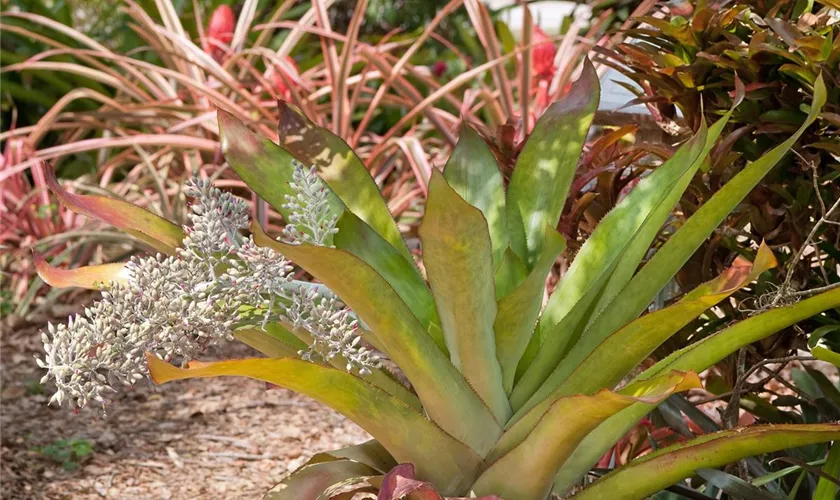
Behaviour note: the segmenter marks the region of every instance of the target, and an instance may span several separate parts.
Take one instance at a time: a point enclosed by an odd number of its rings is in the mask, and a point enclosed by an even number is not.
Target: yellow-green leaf
[[[676,373],[667,378],[667,383],[651,385],[647,391],[631,395],[624,395],[605,390],[592,395],[572,395],[555,401],[542,416],[537,425],[521,443],[510,449],[501,448],[493,452],[488,458],[492,463],[476,482],[472,490],[477,494],[495,494],[510,500],[541,500],[547,497],[557,471],[584,437],[606,419],[634,403],[640,401],[651,403],[659,402],[675,392],[701,386],[699,379],[696,374],[684,374]]]
[[[502,430],[490,411],[446,357],[410,310],[387,282],[371,267],[347,251],[305,244],[289,245],[274,240],[266,235],[258,225],[253,225],[252,229],[257,245],[269,246],[302,267],[338,295],[368,327],[385,353],[398,364],[412,384],[430,417],[447,432],[481,454],[489,450]]]
[[[506,210],[511,246],[514,251],[530,269],[540,254],[546,226],[556,227],[560,217],[585,139],[600,99],[600,88],[598,76],[591,62],[586,58],[581,77],[575,82],[566,97],[552,104],[538,120],[518,159],[508,188]]]
[[[696,470],[702,468],[716,468],[750,456],[840,439],[840,424],[799,424],[758,426],[719,432],[701,436],[689,441],[661,449],[633,461],[602,478],[572,497],[576,500],[619,498],[630,500],[645,498],[658,491],[693,475]]]
[[[127,282],[129,273],[124,263],[118,263],[88,266],[69,270],[57,268],[49,264],[40,254],[33,252],[33,259],[37,271],[42,280],[52,287],[58,288],[77,287],[95,290],[100,290],[112,282],[123,284]]]
[[[695,288],[674,305],[641,317],[622,328],[602,342],[588,355],[580,351],[580,345],[575,346],[569,354],[528,402],[517,413],[511,423],[517,423],[521,417],[523,424],[534,423],[535,415],[540,415],[553,400],[571,394],[583,393],[587,394],[604,387],[612,387],[629,373],[662,343],[705,311],[756,279],[760,274],[777,264],[770,248],[762,244],[753,263],[739,259],[726,271],[716,278]],[[534,416],[529,414],[532,408]]]
[[[492,244],[494,266],[498,267],[502,260],[503,253],[508,246],[508,240],[505,216],[505,194],[502,175],[494,154],[479,133],[465,122],[461,128],[460,137],[447,162],[443,172],[444,177],[453,190],[468,203],[480,210],[486,219]]]
[[[174,380],[223,376],[240,376],[268,382],[301,393],[327,405],[351,419],[372,435],[397,461],[417,463],[419,475],[449,492],[459,492],[469,485],[483,461],[475,452],[446,433],[420,413],[384,391],[346,372],[322,365],[291,358],[271,359],[267,358],[234,360],[206,363],[193,363],[185,369],[175,367],[150,354],[146,356],[152,379],[159,384]]]
[[[340,230],[335,234],[333,242],[336,248],[346,250],[358,257],[376,270],[394,289],[427,331],[441,334],[433,339],[446,353],[446,347],[440,329],[429,329],[432,324],[439,325],[440,321],[432,294],[415,265],[407,260],[391,245],[363,221],[351,212],[345,210],[335,226]]]
[[[500,299],[498,303],[498,310],[494,324],[496,340],[496,354],[502,367],[504,387],[507,394],[512,390],[518,365],[533,333],[540,310],[545,289],[545,280],[555,261],[565,247],[565,238],[551,227],[546,227],[545,243],[539,258],[525,280],[513,291]]]
[[[425,215],[419,230],[424,252],[423,260],[440,318],[443,332],[453,365],[462,373],[469,384],[489,407],[499,422],[505,422],[512,414],[502,383],[502,371],[497,359],[493,323],[497,310],[496,305],[492,248],[487,224],[480,210],[469,204],[454,191],[438,171],[432,172]]]

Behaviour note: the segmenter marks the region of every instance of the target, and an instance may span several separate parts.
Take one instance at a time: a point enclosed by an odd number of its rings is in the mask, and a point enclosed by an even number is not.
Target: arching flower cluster
[[[45,357],[36,361],[47,372],[41,383],[54,379],[58,389],[50,401],[60,403],[67,399],[80,408],[92,401],[104,404],[106,394],[121,385],[129,386],[142,379],[147,372],[144,352],[150,352],[164,359],[186,362],[211,347],[232,339],[232,333],[239,322],[256,320],[264,327],[269,321],[279,321],[296,330],[310,340],[310,349],[298,354],[315,363],[342,355],[348,370],[364,374],[381,365],[378,356],[362,344],[353,314],[326,289],[292,281],[292,264],[272,249],[257,246],[252,239],[241,234],[248,223],[249,208],[247,203],[212,186],[209,181],[194,179],[187,183],[187,195],[193,199],[185,240],[175,256],[134,257],[127,265],[128,279],[124,284],[112,283],[103,291],[101,299],[65,324],[51,325],[41,334],[45,345]],[[292,212],[284,237],[290,243],[325,244],[336,231],[337,216],[329,206],[329,191],[315,171],[296,164],[293,184],[295,196],[288,196],[286,207]]]

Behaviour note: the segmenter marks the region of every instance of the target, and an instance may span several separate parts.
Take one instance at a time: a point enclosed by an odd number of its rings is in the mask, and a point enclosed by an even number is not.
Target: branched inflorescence
[[[312,360],[314,356],[319,355],[330,361],[337,356],[343,356],[347,371],[358,370],[360,374],[369,374],[371,368],[379,366],[380,361],[375,352],[361,344],[361,338],[358,333],[358,323],[347,307],[342,307],[335,297],[329,296],[314,288],[305,289],[301,287],[297,293],[293,295],[291,303],[286,312],[286,316],[293,326],[313,333],[313,341],[309,350],[299,352],[303,359]]]
[[[286,203],[282,207],[290,212],[289,220],[283,232],[286,239],[293,243],[308,243],[316,245],[327,245],[331,236],[338,231],[336,227],[338,216],[332,209],[330,205],[330,191],[318,175],[314,166],[308,169],[293,159],[292,163],[294,167],[293,179],[290,183],[296,194],[292,196],[286,196]]]
[[[81,407],[92,401],[104,404],[106,392],[115,391],[115,385],[133,385],[147,373],[144,353],[151,352],[164,359],[187,361],[210,347],[231,339],[233,329],[244,320],[255,318],[264,326],[270,321],[280,321],[308,333],[311,343],[310,350],[299,353],[305,359],[314,361],[342,356],[348,370],[364,374],[379,366],[379,359],[373,351],[361,345],[357,324],[350,311],[327,290],[317,290],[292,281],[291,263],[272,249],[257,246],[252,239],[243,237],[240,232],[248,223],[248,204],[215,188],[207,181],[194,179],[187,184],[187,195],[194,198],[183,244],[175,256],[154,256],[132,259],[127,265],[129,276],[126,284],[111,283],[100,300],[65,324],[50,325],[42,336],[45,346],[45,358],[37,360],[38,365],[48,370],[42,381],[55,380],[57,391],[50,401],[61,404],[66,398]],[[324,244],[335,231],[336,215],[329,210],[327,189],[315,172],[296,165],[293,187],[298,195],[289,198],[290,224],[296,226],[285,231],[285,237],[296,243]]]

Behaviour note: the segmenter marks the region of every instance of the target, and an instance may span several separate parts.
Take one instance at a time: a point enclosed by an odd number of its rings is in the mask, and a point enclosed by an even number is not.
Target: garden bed
[[[142,383],[132,390],[116,394],[105,415],[94,404],[75,414],[69,407],[46,406],[55,388],[38,384],[43,373],[34,363],[33,356],[42,354],[43,347],[35,324],[4,329],[0,354],[2,441],[2,499],[127,498],[185,499],[199,498],[256,499],[315,453],[361,442],[369,438],[363,430],[337,413],[309,399],[280,388],[267,389],[264,383],[246,379],[230,378],[176,382],[161,386]],[[255,354],[243,345],[231,343],[218,357],[242,357]],[[75,456],[74,450],[85,456]]]

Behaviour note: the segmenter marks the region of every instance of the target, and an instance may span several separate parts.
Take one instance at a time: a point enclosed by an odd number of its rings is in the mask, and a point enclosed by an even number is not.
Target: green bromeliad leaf
[[[787,140],[748,166],[729,181],[703,205],[680,228],[654,255],[647,263],[609,304],[609,314],[601,315],[587,330],[586,337],[599,341],[642,313],[656,296],[707,238],[757,184],[788,152],[802,134],[817,118],[826,100],[826,90],[823,80],[819,78],[815,87],[814,101],[811,106],[811,113],[799,129]]]
[[[333,489],[350,483],[364,485],[375,484],[389,471],[396,467],[397,463],[385,449],[375,439],[363,443],[332,451],[315,454],[310,460],[273,488],[265,495],[264,500],[290,500],[324,498],[334,498],[325,494]]]
[[[516,163],[507,193],[507,225],[512,249],[530,269],[540,254],[543,244],[544,230],[546,226],[556,227],[562,212],[586,136],[600,100],[600,88],[598,76],[591,62],[586,58],[581,77],[573,85],[567,96],[551,105],[540,118],[529,137]]]
[[[767,337],[781,330],[829,309],[840,307],[840,288],[804,300],[796,304],[768,311],[747,319],[670,355],[636,377],[635,382],[628,384],[627,389],[632,390],[635,383],[642,383],[670,370],[702,372],[743,347]],[[585,438],[575,451],[573,457],[559,472],[555,482],[555,492],[563,494],[612,446],[645,415],[654,409],[654,405],[638,403],[612,417]]]
[[[481,212],[461,198],[438,171],[432,171],[425,215],[419,231],[424,253],[424,263],[440,317],[441,325],[452,363],[462,373],[469,384],[489,407],[499,422],[505,422],[512,414],[502,383],[502,371],[497,359],[493,323],[497,313],[491,243],[487,224]]]
[[[490,449],[501,432],[501,428],[491,412],[448,359],[393,289],[373,268],[347,251],[305,244],[291,245],[276,241],[266,235],[258,225],[252,225],[256,244],[272,248],[302,267],[339,296],[369,328],[386,354],[397,363],[413,385],[430,417],[447,432],[481,454]]]
[[[602,478],[572,497],[576,500],[611,498],[641,499],[686,478],[691,477],[698,468],[716,468],[749,456],[840,439],[840,424],[787,425],[758,426],[704,435],[689,441],[661,449],[631,462]]]
[[[378,472],[385,474],[398,464],[397,462],[379,442],[375,440],[370,440],[363,443],[325,452],[315,454],[307,463],[310,464],[345,459],[364,464],[372,468]]]
[[[307,349],[308,346],[287,330],[281,326],[276,324],[266,325],[266,331],[254,328],[245,328],[237,330],[233,333],[235,339],[255,349],[268,357],[276,358],[279,357],[297,357],[299,351]],[[274,334],[269,333],[270,330]]]
[[[577,364],[561,364],[527,403],[514,416],[509,424],[507,434],[522,435],[535,426],[539,418],[553,402],[560,398],[577,393],[589,394],[603,387],[613,387],[666,340],[702,313],[753,281],[762,273],[777,264],[768,246],[762,245],[753,263],[738,261],[728,270],[717,278],[697,287],[674,305],[646,315],[627,325],[606,339],[587,355],[577,355],[574,347],[566,359],[581,359]]]
[[[166,219],[150,212],[140,207],[118,199],[101,196],[81,195],[71,193],[63,189],[56,179],[54,170],[47,165],[43,170],[49,188],[63,205],[75,212],[107,223],[139,239],[159,252],[173,255],[185,237],[183,229]]]
[[[699,156],[704,148],[707,134],[704,127],[666,162],[645,178],[603,219],[575,257],[571,266],[558,285],[543,311],[535,334],[539,347],[533,360],[511,395],[511,402],[515,410],[521,407],[542,384],[580,335],[599,298],[626,250],[652,217],[661,217],[656,227],[660,227],[679,197],[674,195],[678,187],[685,187],[700,165]]]
[[[294,168],[293,164],[294,156],[268,139],[259,136],[250,131],[247,126],[230,113],[220,109],[218,113],[219,133],[222,150],[231,167],[242,180],[256,193],[283,216],[288,221],[290,213],[285,207],[288,197],[296,196],[296,192],[290,185],[293,179]],[[341,213],[344,207],[339,199],[333,195],[330,200],[334,213]]]
[[[321,498],[323,493],[335,484],[358,478],[364,478],[379,475],[375,470],[364,464],[349,460],[336,460],[307,464],[298,469],[266,493],[262,500],[287,500],[316,499]]]
[[[522,283],[529,274],[528,269],[517,255],[513,251],[509,246],[504,252],[501,261],[495,271],[496,294],[497,300],[507,296],[518,286]]]
[[[793,305],[770,310],[744,320],[669,355],[638,376],[636,380],[643,380],[667,370],[707,369],[739,349],[801,321],[805,320],[826,310],[840,306],[840,289],[834,289],[807,299]]]
[[[324,128],[316,126],[296,108],[285,102],[278,102],[280,146],[290,153],[306,166],[316,165],[320,176],[350,211],[355,214],[398,250],[409,262],[413,261],[396,224],[376,184],[368,170],[356,154],[343,139]]]
[[[385,392],[344,371],[297,359],[250,359],[191,364],[187,369],[176,368],[152,355],[147,355],[150,373],[154,381],[159,384],[174,380],[222,376],[236,376],[252,378],[287,388],[316,399],[348,417],[367,431],[398,461],[418,464],[418,474],[448,492],[458,492],[468,486],[482,465],[482,460],[474,451],[442,430],[422,414]]]
[[[440,322],[432,293],[415,265],[407,260],[391,245],[363,221],[354,214],[345,210],[335,226],[339,230],[334,237],[333,242],[336,248],[348,251],[375,269],[391,286],[434,339],[445,353],[446,347],[442,333],[439,328]],[[431,325],[438,325],[434,329]]]
[[[840,478],[840,439],[835,439],[834,443],[831,447],[825,464],[823,470],[829,477]],[[820,477],[814,495],[813,500],[836,500],[838,491],[840,488],[837,483],[831,481],[825,477]]]
[[[551,227],[546,227],[545,243],[540,256],[533,268],[516,289],[502,297],[498,302],[498,310],[494,324],[497,356],[502,367],[504,387],[507,394],[512,391],[517,368],[532,335],[540,311],[545,290],[545,280],[556,260],[565,248],[565,238]],[[517,259],[511,252],[512,258]]]
[[[674,372],[660,379],[634,394],[625,395],[603,390],[593,395],[575,395],[562,398],[554,402],[542,415],[537,425],[520,444],[510,448],[504,438],[488,457],[491,465],[479,478],[473,487],[476,494],[496,494],[511,500],[537,500],[545,498],[549,493],[557,470],[568,458],[580,441],[592,430],[609,417],[637,402],[653,404],[660,402],[675,392],[701,387],[700,381],[695,373],[687,374]],[[527,474],[516,473],[527,470]]]
[[[464,200],[481,211],[487,223],[493,250],[494,270],[502,263],[503,255],[508,245],[508,239],[505,215],[505,194],[502,176],[494,155],[487,144],[477,131],[465,123],[462,127],[459,139],[444,168],[443,175],[451,188]]]

